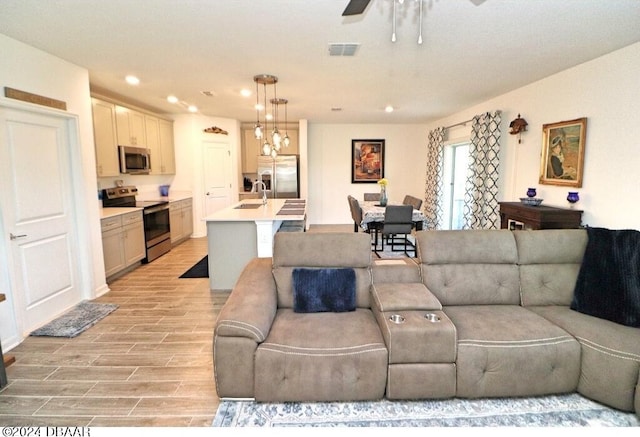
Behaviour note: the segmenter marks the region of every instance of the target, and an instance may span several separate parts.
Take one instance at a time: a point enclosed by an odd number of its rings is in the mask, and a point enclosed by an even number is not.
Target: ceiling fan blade
[[[357,15],[362,14],[370,2],[370,0],[350,0],[347,6],[341,16],[346,16]]]

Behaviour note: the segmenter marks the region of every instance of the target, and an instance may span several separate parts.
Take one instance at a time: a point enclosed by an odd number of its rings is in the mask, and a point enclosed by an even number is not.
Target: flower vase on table
[[[386,193],[386,189],[383,185],[383,187],[381,187],[381,191],[380,195],[379,202],[381,206],[386,206],[388,201],[387,192]]]
[[[387,204],[388,200],[386,188],[388,181],[384,178],[383,178],[378,181],[378,184],[380,185],[381,193],[380,191],[379,205],[385,207]]]

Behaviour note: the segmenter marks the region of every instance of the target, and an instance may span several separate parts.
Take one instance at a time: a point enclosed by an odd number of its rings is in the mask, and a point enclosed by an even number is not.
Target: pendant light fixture
[[[254,131],[256,139],[260,140],[263,139],[262,146],[262,154],[265,156],[271,156],[275,158],[284,144],[285,148],[289,143],[289,138],[287,134],[283,137],[280,132],[279,127],[279,105],[285,104],[285,115],[286,113],[286,107],[288,100],[277,97],[277,87],[278,77],[267,74],[254,75],[254,81],[256,84],[256,103],[257,119]],[[267,85],[273,85],[273,97],[269,100],[272,110],[271,119],[273,124],[273,128],[270,135],[266,134],[268,131],[268,123],[269,117],[267,114]],[[264,125],[260,124],[259,110],[259,85],[263,84],[263,92],[264,104],[263,109],[265,113],[264,121]]]
[[[282,138],[279,131],[278,126],[278,110],[279,100],[277,96],[277,86],[278,85],[274,84],[274,98],[270,100],[272,107],[272,112],[273,116],[274,126],[272,133],[273,148],[274,148],[276,152],[279,152],[281,147],[281,142]]]
[[[284,136],[280,133],[279,126],[279,105],[285,105],[285,114],[286,112],[286,106],[289,100],[282,98],[275,98],[270,100],[273,106],[274,122],[275,123],[272,135],[273,145],[276,151],[279,152],[283,146],[287,147],[289,143],[288,135],[285,134]],[[286,120],[285,122],[285,132],[286,130]]]
[[[283,144],[286,149],[288,147],[290,143],[290,139],[288,135],[288,127],[287,108],[288,100],[284,99],[282,99],[285,107],[285,134],[283,140]]]
[[[396,15],[397,17],[396,8],[396,2],[402,6],[405,1],[403,0],[392,0],[393,5],[392,14],[392,33],[391,40],[394,44],[397,40],[396,31]],[[419,33],[417,42],[420,46],[423,42],[422,32],[423,10],[423,0],[415,0],[419,5]]]
[[[394,44],[396,41],[396,0],[393,0],[393,13],[392,20],[393,18],[392,29],[392,35],[391,40]],[[400,4],[402,4],[404,0],[399,0]]]
[[[254,127],[254,135],[257,140],[263,139],[262,138],[263,132],[263,128],[259,120],[259,111],[260,113],[261,106],[259,102],[259,85],[258,81],[254,78],[256,85],[256,103],[255,107],[256,111],[256,123]]]

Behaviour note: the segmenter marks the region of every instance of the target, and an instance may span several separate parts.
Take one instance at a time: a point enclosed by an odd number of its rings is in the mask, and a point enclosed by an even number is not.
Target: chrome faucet
[[[264,205],[268,204],[267,203],[266,184],[262,181],[257,182],[262,185],[262,194],[263,192],[262,200],[262,204]]]

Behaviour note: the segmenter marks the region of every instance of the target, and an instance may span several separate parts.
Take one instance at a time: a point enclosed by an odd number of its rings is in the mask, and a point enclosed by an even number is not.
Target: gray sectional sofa
[[[398,265],[379,265],[371,261],[370,235],[359,233],[280,233],[275,236],[273,258],[254,259],[246,266],[216,322],[214,337],[214,369],[218,395],[222,398],[250,398],[260,401],[332,401],[390,399],[470,398],[541,395],[574,392],[621,410],[640,412],[640,329],[594,317],[569,309],[588,239],[585,229],[567,230],[518,231],[500,230],[474,231],[421,231],[416,233],[417,261]],[[354,272],[335,286],[337,270]],[[353,299],[337,309],[331,306],[351,292]],[[306,301],[310,289],[324,294],[314,301]]]

